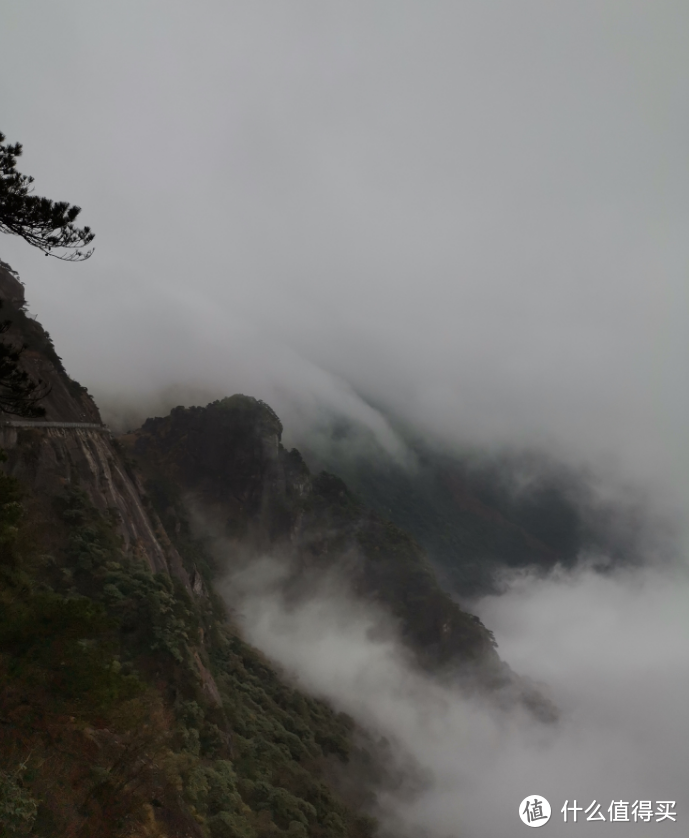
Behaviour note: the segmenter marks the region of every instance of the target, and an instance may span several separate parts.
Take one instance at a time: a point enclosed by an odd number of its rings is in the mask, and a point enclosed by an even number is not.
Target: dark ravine
[[[444,588],[466,603],[484,595],[500,592],[505,571],[548,573],[559,567],[573,569],[582,561],[604,568],[638,566],[652,554],[665,561],[672,555],[671,528],[659,519],[649,503],[620,490],[616,498],[603,498],[597,491],[598,479],[593,473],[556,460],[539,450],[486,450],[429,443],[403,423],[379,410],[396,434],[400,448],[406,452],[404,463],[384,449],[365,426],[334,416],[320,425],[317,432],[303,440],[305,458],[314,470],[326,469],[341,475],[364,504],[412,534],[430,558]]]
[[[261,654],[245,643],[216,592],[215,583],[222,571],[209,539],[194,528],[195,515],[201,510],[209,530],[246,558],[268,549],[291,564],[294,585],[336,568],[345,575],[358,595],[386,608],[396,620],[402,639],[420,666],[441,676],[471,673],[489,698],[524,702],[538,715],[552,719],[553,708],[500,661],[490,632],[442,591],[422,550],[411,536],[362,505],[336,475],[311,474],[298,452],[281,447],[281,421],[264,402],[238,395],[201,408],[178,408],[121,439],[111,438],[89,393],[68,376],[45,330],[26,314],[24,288],[8,266],[0,264],[0,300],[12,326],[3,338],[26,347],[21,360],[28,373],[50,384],[45,419],[36,424],[8,421],[0,429],[5,459],[0,476],[0,822],[7,835],[68,836],[153,836],[215,838],[367,838],[375,833],[375,789],[387,780],[374,735],[357,729],[353,721],[290,685]]]

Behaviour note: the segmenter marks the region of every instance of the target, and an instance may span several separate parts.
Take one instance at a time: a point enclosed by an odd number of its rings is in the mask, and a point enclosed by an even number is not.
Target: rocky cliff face
[[[26,346],[21,358],[21,365],[34,380],[43,380],[51,390],[41,403],[46,411],[45,419],[37,421],[23,421],[10,416],[0,417],[0,445],[8,456],[7,471],[31,488],[37,498],[50,498],[66,486],[75,485],[82,487],[95,507],[102,510],[115,509],[118,514],[118,530],[126,549],[141,557],[153,571],[164,571],[180,577],[188,585],[189,581],[178,555],[156,521],[144,507],[135,476],[128,473],[108,431],[103,425],[97,406],[84,388],[68,376],[48,334],[39,323],[27,315],[23,285],[7,265],[0,262],[0,317],[12,323],[4,338],[15,346]]]
[[[423,668],[439,675],[464,678],[471,687],[484,689],[492,701],[522,703],[543,719],[554,719],[557,710],[531,685],[517,676],[499,659],[492,634],[477,617],[464,610],[442,589],[422,548],[408,533],[363,505],[337,476],[328,473],[312,474],[297,450],[287,451],[281,444],[282,424],[271,408],[260,400],[238,394],[203,407],[175,408],[167,417],[150,419],[138,431],[120,439],[122,446],[134,459],[148,493],[168,532],[194,534],[193,520],[201,521],[203,534],[222,547],[216,555],[216,572],[222,574],[227,565],[267,554],[282,561],[289,571],[285,585],[291,597],[312,589],[321,577],[334,573],[358,597],[382,607],[393,618],[402,641]]]
[[[353,722],[284,682],[263,657],[243,641],[213,590],[208,558],[199,545],[184,540],[174,526],[167,531],[143,488],[138,474],[109,433],[88,393],[68,376],[46,332],[26,314],[23,287],[7,265],[0,266],[0,316],[12,322],[3,339],[26,348],[20,360],[26,372],[50,385],[44,420],[29,421],[0,416],[2,459],[0,470],[0,834],[118,838],[373,838],[376,823],[327,780],[328,764],[356,760]],[[232,484],[239,506],[253,511],[270,479],[268,467],[259,475],[250,474],[258,452],[249,449],[237,458],[238,479]],[[277,462],[277,445],[261,435],[260,462]],[[204,468],[227,455],[228,446],[205,450]],[[371,789],[361,798],[371,803]]]
[[[272,555],[281,555],[294,569],[295,577],[312,578],[320,571],[338,570],[360,596],[381,604],[398,620],[404,640],[414,649],[421,661],[434,667],[478,662],[496,672],[500,668],[492,636],[476,617],[466,613],[441,590],[421,548],[407,533],[365,508],[336,476],[324,472],[313,476],[296,450],[288,451],[280,444],[282,425],[268,405],[249,397],[237,395],[201,408],[176,408],[166,418],[149,419],[140,430],[122,440],[148,478],[153,494],[162,481],[181,490],[187,506],[194,506],[223,538],[223,544],[243,554],[270,550]],[[174,507],[168,503],[160,510],[170,527],[177,526]]]
[[[38,322],[27,314],[25,292],[23,284],[7,264],[0,260],[0,300],[3,304],[0,314],[0,319],[11,321],[11,326],[4,339],[16,345],[26,345],[22,358],[22,365],[34,380],[44,380],[50,387],[50,393],[41,404],[46,410],[45,419],[66,422],[101,423],[101,418],[97,407],[84,388],[68,376],[48,334]]]
[[[356,591],[384,605],[400,622],[403,635],[424,661],[442,665],[454,662],[480,661],[498,667],[492,636],[479,621],[459,608],[439,587],[424,554],[412,537],[359,504],[341,480],[326,473],[313,476],[296,450],[286,451],[281,444],[282,424],[269,406],[251,397],[235,396],[203,408],[175,408],[168,417],[148,420],[140,431],[122,441],[149,480],[164,479],[195,504],[222,535],[244,551],[281,550],[302,569],[345,568]],[[24,287],[4,264],[0,268],[0,295],[4,316],[13,322],[5,338],[26,346],[21,362],[30,375],[49,384],[45,419],[38,422],[14,422],[1,427],[8,472],[30,487],[38,499],[52,497],[66,486],[81,486],[96,509],[117,511],[117,530],[127,551],[143,559],[152,571],[171,573],[190,590],[195,569],[186,567],[166,530],[173,532],[179,523],[172,519],[162,522],[170,508],[152,508],[136,468],[126,464],[87,391],[68,376],[45,330],[25,313]]]
[[[336,569],[361,597],[383,605],[396,619],[403,641],[427,670],[472,671],[488,694],[524,701],[539,714],[552,718],[551,707],[500,663],[490,632],[442,591],[420,547],[410,535],[364,507],[336,475],[311,473],[297,451],[282,447],[280,420],[266,404],[247,396],[234,396],[201,408],[178,408],[119,441],[112,439],[87,391],[68,377],[47,333],[25,311],[23,285],[6,265],[0,265],[2,316],[12,322],[3,339],[25,347],[21,362],[28,373],[50,385],[44,420],[0,419],[4,458],[0,473],[0,834],[118,838],[373,838],[377,825],[366,813],[375,805],[375,785],[386,782],[379,743],[347,717],[289,685],[258,652],[245,643],[213,587],[222,568],[209,533],[249,560],[267,549],[291,566],[294,586]],[[192,523],[201,515],[205,529],[200,535]]]

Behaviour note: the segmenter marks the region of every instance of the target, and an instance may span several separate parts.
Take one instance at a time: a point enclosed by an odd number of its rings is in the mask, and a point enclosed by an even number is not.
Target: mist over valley
[[[689,597],[688,292],[687,6],[675,0],[655,2],[348,3],[124,0],[116,5],[6,1],[0,14],[0,154],[0,481],[0,834],[54,838],[508,838],[526,829],[521,804],[544,797],[553,809],[542,835],[686,835],[689,816]],[[69,228],[69,207],[30,203],[43,194],[81,207],[86,231]]]

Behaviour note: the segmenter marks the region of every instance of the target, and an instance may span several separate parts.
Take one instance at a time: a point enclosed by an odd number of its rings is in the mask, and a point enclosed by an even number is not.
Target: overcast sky
[[[684,0],[348,0],[195,0],[2,0],[0,7],[0,131],[26,147],[21,169],[35,176],[37,193],[79,204],[97,234],[95,256],[83,265],[63,264],[4,236],[0,254],[25,280],[31,309],[51,333],[70,373],[93,391],[109,422],[240,392],[267,399],[297,442],[324,411],[338,410],[366,422],[390,443],[378,406],[446,443],[539,445],[639,482],[661,500],[689,510],[689,48],[689,4]],[[245,627],[254,642],[363,721],[386,726],[437,778],[428,796],[395,804],[399,815],[441,837],[467,822],[476,836],[509,834],[521,794],[550,793],[558,808],[566,797],[637,795],[680,800],[679,834],[686,834],[686,750],[681,743],[688,699],[686,581],[642,576],[628,581],[585,574],[514,589],[479,606],[514,670],[549,683],[566,721],[541,748],[521,739],[525,727],[497,737],[491,717],[449,694],[430,734],[423,713],[439,698],[434,688],[381,657],[355,618],[332,631],[316,606],[288,615],[270,598]],[[357,654],[341,658],[347,642]]]
[[[0,29],[0,130],[26,147],[21,169],[36,176],[37,193],[79,204],[97,235],[95,256],[83,265],[62,264],[7,236],[0,243],[0,257],[17,269],[27,286],[31,309],[51,332],[70,372],[107,405],[155,404],[156,394],[168,387],[195,388],[205,399],[239,391],[265,398],[286,418],[325,405],[375,419],[359,395],[448,440],[552,445],[565,456],[606,463],[686,501],[689,415],[689,235],[689,5],[685,2],[620,0],[420,2],[200,1],[3,0]]]

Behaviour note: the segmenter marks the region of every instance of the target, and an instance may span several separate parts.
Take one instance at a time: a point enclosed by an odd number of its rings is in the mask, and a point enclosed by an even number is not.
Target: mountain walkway
[[[9,419],[7,420],[0,420],[0,428],[8,427],[11,428],[29,428],[46,429],[50,428],[83,429],[99,430],[105,432],[110,433],[110,429],[104,424],[80,422],[66,422],[47,420]]]

